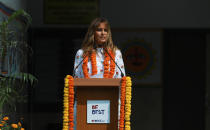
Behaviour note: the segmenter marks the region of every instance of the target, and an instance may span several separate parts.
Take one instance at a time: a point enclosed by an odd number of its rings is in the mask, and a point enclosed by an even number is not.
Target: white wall
[[[128,27],[151,28],[205,28],[210,27],[210,7],[209,9],[210,1],[208,0],[172,0],[129,0],[131,1],[125,0],[100,0],[100,14],[108,19],[113,27]],[[27,8],[29,12],[33,18],[33,26],[57,26],[55,25],[43,25],[43,4],[44,0],[28,0],[27,4]]]

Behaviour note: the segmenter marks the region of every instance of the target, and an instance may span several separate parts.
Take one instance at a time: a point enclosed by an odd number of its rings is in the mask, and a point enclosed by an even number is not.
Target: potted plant
[[[17,102],[23,102],[27,100],[27,95],[26,86],[33,86],[34,82],[38,81],[37,80],[32,74],[28,73],[27,68],[28,58],[33,52],[31,48],[27,43],[26,36],[27,30],[32,20],[29,14],[24,11],[23,9],[16,11],[10,16],[6,19],[0,23],[0,118],[1,118],[11,111],[15,111]]]

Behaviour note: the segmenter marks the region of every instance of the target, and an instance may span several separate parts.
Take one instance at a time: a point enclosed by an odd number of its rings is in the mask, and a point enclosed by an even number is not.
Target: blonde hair
[[[107,42],[105,43],[103,43],[103,45],[107,50],[111,50],[114,54],[117,48],[113,43],[111,32],[110,24],[109,23],[107,19],[99,17],[99,18],[94,19],[91,23],[86,34],[82,44],[82,50],[84,51],[83,56],[85,55],[89,55],[90,56],[93,51],[96,51],[96,45],[95,41],[94,34],[96,30],[100,24],[101,23],[105,23],[105,24],[107,28],[108,35],[107,36]]]

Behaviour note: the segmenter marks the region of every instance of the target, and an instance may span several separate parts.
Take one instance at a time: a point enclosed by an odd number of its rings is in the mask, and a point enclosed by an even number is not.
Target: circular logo
[[[124,63],[126,67],[127,73],[131,75],[136,75],[141,78],[147,76],[145,75],[149,75],[151,71],[154,67],[155,63],[155,51],[152,49],[151,44],[147,43],[143,40],[133,40],[126,42],[127,43],[123,50],[123,55]]]

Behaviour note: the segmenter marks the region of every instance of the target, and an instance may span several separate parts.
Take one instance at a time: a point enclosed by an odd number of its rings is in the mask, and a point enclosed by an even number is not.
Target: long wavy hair
[[[104,44],[103,42],[103,48],[104,46],[107,50],[111,50],[114,54],[117,48],[118,49],[113,43],[111,31],[110,25],[107,19],[103,18],[104,17],[100,17],[95,19],[91,22],[91,23],[86,34],[82,44],[82,48],[84,52],[83,55],[83,56],[88,55],[90,56],[93,51],[96,51],[97,44],[96,46],[94,34],[96,30],[100,24],[101,23],[105,23],[105,24],[107,28],[107,40]]]

